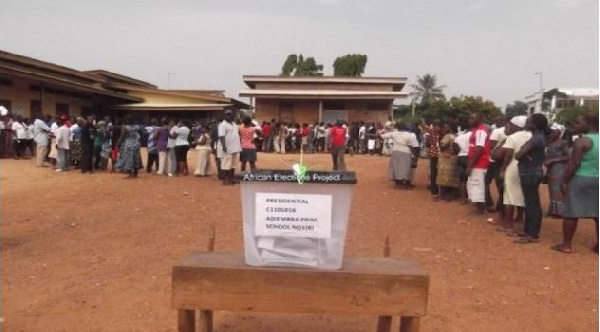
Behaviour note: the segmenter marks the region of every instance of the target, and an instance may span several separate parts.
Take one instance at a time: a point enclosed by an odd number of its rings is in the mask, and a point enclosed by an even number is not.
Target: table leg
[[[407,316],[405,317],[401,317],[400,322],[400,332],[418,332],[419,330],[419,323],[420,317],[413,317]]]
[[[178,331],[181,332],[195,332],[195,310],[179,309],[178,312]]]
[[[389,332],[391,331],[392,321],[392,316],[379,316],[378,318],[376,331],[379,332]]]

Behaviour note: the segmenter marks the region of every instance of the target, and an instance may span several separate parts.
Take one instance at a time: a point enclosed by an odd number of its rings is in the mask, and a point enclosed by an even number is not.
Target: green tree
[[[302,54],[296,55],[291,53],[286,59],[282,67],[281,76],[315,76],[322,75],[323,65],[317,64],[316,60],[312,57],[304,58]]]
[[[367,55],[357,54],[348,54],[336,58],[333,64],[334,72],[334,76],[343,76],[360,77],[364,72],[367,61]]]
[[[587,112],[594,112],[598,113],[598,105],[594,105],[592,106],[577,106],[564,109],[557,113],[556,118],[555,116],[554,122],[562,124],[568,127],[572,126],[576,117]]]
[[[502,115],[500,108],[496,107],[494,103],[489,100],[485,100],[480,96],[462,96],[458,97],[452,97],[449,101],[449,110],[446,112],[448,116],[458,118],[463,124],[471,113],[483,113],[487,121],[490,121]]]
[[[528,113],[529,106],[527,103],[520,101],[513,101],[515,102],[511,104],[507,104],[505,110],[505,115],[509,118],[520,115],[527,115]]]
[[[447,86],[444,85],[438,86],[436,76],[428,73],[423,76],[417,76],[417,84],[412,84],[411,86],[414,91],[413,94],[419,99],[421,104],[428,103],[445,98],[442,90]]]
[[[290,76],[296,68],[297,66],[298,58],[296,54],[289,54],[287,58],[282,67],[281,76]]]

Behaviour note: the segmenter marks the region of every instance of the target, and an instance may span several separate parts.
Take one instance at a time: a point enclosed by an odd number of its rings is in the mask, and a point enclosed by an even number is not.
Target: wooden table
[[[392,258],[344,258],[343,269],[335,271],[308,269],[265,267],[255,267],[246,265],[242,254],[214,252],[200,252],[190,254],[173,267],[172,278],[172,305],[178,312],[178,331],[196,331],[195,310],[202,310],[204,321],[199,325],[200,331],[212,331],[212,311],[239,311],[285,313],[325,313],[348,314],[370,314],[380,316],[401,316],[400,331],[418,331],[419,317],[426,314],[430,278],[416,261]],[[377,330],[389,330],[391,326],[379,326]]]

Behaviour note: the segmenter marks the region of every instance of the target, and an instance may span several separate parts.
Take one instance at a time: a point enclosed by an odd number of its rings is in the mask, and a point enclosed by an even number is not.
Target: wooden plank
[[[182,309],[178,310],[178,331],[181,332],[195,332],[195,311],[193,310],[189,310]]]
[[[172,303],[174,308],[184,309],[294,313],[332,313],[369,314],[391,316],[420,316],[426,313],[429,283],[429,276],[424,272],[419,264],[413,261],[389,258],[379,258],[371,259],[345,258],[343,270],[334,271],[302,269],[253,267],[245,265],[241,255],[225,253],[195,253],[186,257],[173,268],[172,283]]]
[[[377,332],[387,332],[391,331],[392,320],[392,316],[379,316],[378,319],[376,329]],[[391,256],[391,252],[389,236],[387,236],[384,243],[383,257],[389,258]]]

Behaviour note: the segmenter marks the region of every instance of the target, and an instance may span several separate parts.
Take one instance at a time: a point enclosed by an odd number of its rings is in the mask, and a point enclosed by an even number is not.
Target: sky
[[[332,63],[337,56],[354,53],[369,55],[364,76],[408,77],[408,86],[416,81],[416,77],[429,73],[436,76],[447,97],[462,95],[477,95],[494,101],[500,108],[540,89],[540,76],[533,73],[543,72],[543,88],[564,87],[597,87],[599,71],[598,0],[592,0],[367,0],[118,0],[0,0],[0,49],[81,70],[105,69],[152,83],[162,88],[181,89],[222,89],[230,97],[238,98],[238,93],[245,88],[242,75],[278,75],[288,54],[298,54],[314,57],[324,68],[324,75],[333,75]]]

